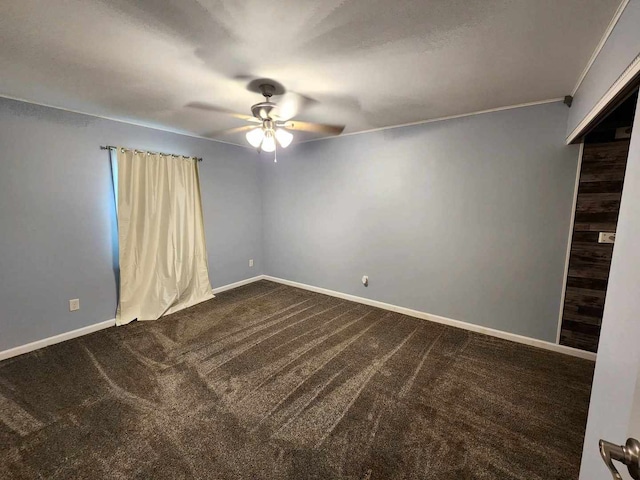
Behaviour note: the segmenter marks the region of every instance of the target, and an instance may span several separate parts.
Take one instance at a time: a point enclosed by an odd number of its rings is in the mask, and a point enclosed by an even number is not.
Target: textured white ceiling
[[[186,107],[189,102],[205,102],[249,114],[249,108],[262,97],[246,90],[248,76],[272,77],[290,89],[318,100],[298,120],[344,124],[348,133],[560,97],[570,93],[615,12],[620,0],[95,0],[5,0],[0,2],[0,95],[197,135],[242,125],[243,121],[220,113],[205,112]],[[217,137],[246,146],[242,135]],[[311,138],[298,133],[297,140]]]

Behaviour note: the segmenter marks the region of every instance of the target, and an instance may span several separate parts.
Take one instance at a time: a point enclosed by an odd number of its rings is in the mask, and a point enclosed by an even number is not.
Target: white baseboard
[[[222,292],[264,279],[278,283],[368,305],[422,319],[500,338],[511,341],[577,357],[589,360],[595,361],[596,354],[557,344],[473,324],[386,303],[357,296],[266,275],[257,276],[213,289],[214,294]],[[98,331],[115,325],[115,318],[98,323],[16,347],[0,352],[0,361],[74,338]]]
[[[111,319],[64,333],[53,336],[40,340],[6,350],[0,352],[0,361],[23,354],[58,343],[85,335],[110,327],[115,326],[115,319]],[[222,292],[263,279],[264,275],[254,277],[230,284],[212,289],[214,294]]]
[[[394,305],[366,298],[300,283],[266,275],[261,278],[278,283],[348,300],[426,320],[459,328],[519,343],[581,358],[593,361],[597,358],[594,353],[524,336],[477,325]]]
[[[263,275],[260,275],[243,280],[230,284],[219,287],[213,288],[212,292],[215,294],[219,293],[239,287],[245,285],[264,279],[266,277]]]
[[[0,352],[0,361],[16,356],[68,340],[95,332],[115,325],[115,319],[111,319],[74,330],[53,336],[40,340],[16,347],[6,350]]]

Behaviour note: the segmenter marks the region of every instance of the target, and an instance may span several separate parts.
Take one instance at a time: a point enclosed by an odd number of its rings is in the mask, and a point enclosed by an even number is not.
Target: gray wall
[[[555,103],[300,144],[279,155],[278,163],[263,164],[265,272],[274,276],[343,292],[548,341],[555,341],[579,147],[563,145],[569,109],[559,103]],[[359,282],[363,273],[371,277],[368,289]]]
[[[0,351],[88,325],[114,318],[116,305],[114,265],[117,260],[115,247],[116,229],[110,167],[107,152],[99,149],[99,145],[112,144],[205,157],[200,166],[206,232],[211,280],[214,287],[262,274],[262,224],[260,170],[255,153],[247,149],[0,98],[0,306]],[[68,312],[68,300],[72,298],[80,298],[81,311]],[[254,268],[248,268],[248,258],[255,260]]]
[[[114,266],[117,262],[115,214],[108,156],[98,145],[110,144],[204,156],[201,166],[203,200],[212,285],[220,286],[263,273],[370,298],[553,342],[555,338],[578,147],[564,147],[562,140],[568,109],[560,104],[543,105],[297,145],[280,154],[278,165],[258,158],[252,150],[0,98],[0,305],[0,351],[112,318],[117,304]],[[82,300],[80,312],[67,312],[70,297]],[[359,283],[361,275],[368,274],[372,283],[367,290]],[[248,258],[255,260],[255,268],[248,268]]]
[[[630,0],[614,29],[594,62],[575,95],[570,111],[567,129],[567,134],[571,133],[593,108],[623,72],[640,53],[640,0]]]

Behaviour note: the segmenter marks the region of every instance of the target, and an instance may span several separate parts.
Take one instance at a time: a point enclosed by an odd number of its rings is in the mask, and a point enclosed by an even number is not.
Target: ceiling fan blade
[[[315,133],[319,133],[333,135],[339,135],[344,130],[345,126],[312,123],[293,120],[285,123],[283,126],[288,129]]]
[[[246,115],[241,114],[225,108],[203,102],[191,102],[186,105],[188,108],[192,108],[209,111],[225,114],[240,119],[257,123],[261,122],[260,120],[252,116]]]
[[[246,132],[255,128],[261,128],[256,125],[247,125],[224,130],[220,130],[206,133],[201,136],[207,137],[211,137],[212,138]]]
[[[276,110],[276,115],[279,120],[286,121],[300,114],[305,109],[317,102],[317,101],[307,96],[294,92],[287,92],[282,95],[275,101],[277,105]]]

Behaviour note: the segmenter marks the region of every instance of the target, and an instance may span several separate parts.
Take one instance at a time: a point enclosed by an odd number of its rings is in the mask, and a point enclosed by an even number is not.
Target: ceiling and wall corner
[[[640,0],[625,0],[622,4],[594,55],[587,71],[576,89],[572,106],[570,110],[567,128],[567,144],[578,140],[596,117],[617,95],[626,86],[630,80],[640,74],[640,12]]]
[[[377,128],[355,132],[341,134],[339,137],[344,137],[348,136],[372,133],[387,130],[409,127],[411,127],[461,118],[503,111],[516,109],[553,103],[563,102],[564,98],[556,98],[545,100],[515,105],[511,105],[502,107],[450,116],[446,117],[434,118],[435,119],[413,122],[409,123]],[[334,136],[328,136],[324,137],[314,138],[297,143],[305,143],[322,140],[326,140],[338,138]]]
[[[574,88],[570,96],[575,96],[579,89],[582,83],[609,37],[613,31],[629,2],[629,0],[622,0],[608,26],[586,65],[582,73],[578,79]]]
[[[299,120],[347,125],[346,134],[558,98],[570,93],[620,4],[619,0],[537,0],[468,2],[461,0],[404,0],[390,3],[384,0],[329,0],[322,2],[284,0],[277,2],[218,0],[50,0],[45,5],[36,0],[0,4],[0,95],[196,136],[239,125],[239,121],[229,116],[187,108],[188,102],[208,102],[243,113],[261,98],[245,88],[249,76],[273,77],[290,89],[318,100]],[[243,136],[214,137],[221,140],[246,146]],[[298,142],[314,137],[298,133]]]

